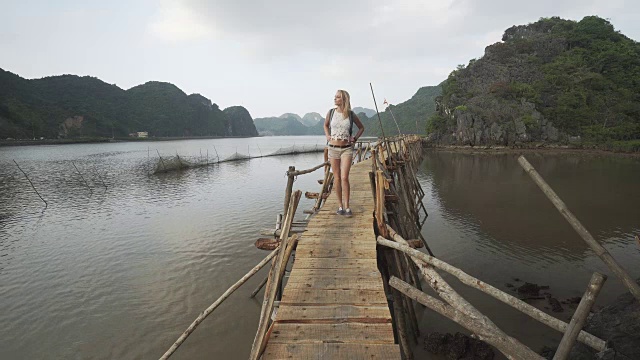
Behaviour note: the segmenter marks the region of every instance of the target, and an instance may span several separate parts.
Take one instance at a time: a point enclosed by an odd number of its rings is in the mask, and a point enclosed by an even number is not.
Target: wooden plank
[[[297,276],[351,276],[357,278],[380,278],[381,276],[377,269],[365,269],[354,267],[355,268],[339,269],[312,269],[298,268],[293,272],[291,273],[290,277]]]
[[[282,323],[276,322],[269,338],[269,343],[323,343],[327,342],[338,343],[354,343],[361,344],[365,343],[374,344],[393,344],[394,340],[391,323],[385,324],[370,324],[350,323],[328,324],[298,324]]]
[[[293,266],[294,271],[298,269],[350,269],[354,268],[359,269],[373,269],[377,270],[377,259],[360,259],[338,258],[300,258],[296,253],[296,259]]]
[[[383,288],[382,280],[380,277],[376,279],[374,278],[360,279],[352,277],[323,277],[319,276],[311,277],[294,275],[296,276],[290,276],[285,289],[316,289],[339,290],[359,289],[366,290],[378,290]]]
[[[382,304],[387,305],[386,296],[383,289],[375,290],[335,290],[313,289],[298,289],[293,288],[285,290],[280,304],[296,304],[301,305],[318,304],[322,305],[337,304],[366,305]]]
[[[373,229],[373,201],[369,180],[370,162],[358,164],[352,168],[351,207],[355,216],[347,217],[336,215],[337,201],[334,192],[329,196],[324,207],[313,216],[305,228],[304,235],[299,241],[292,271],[287,281],[269,340],[262,359],[400,359],[399,346],[394,344],[392,321],[383,287],[381,276],[377,268],[376,238]]]
[[[278,311],[277,317],[279,322],[297,322],[314,321],[319,322],[327,320],[335,322],[391,322],[391,317],[388,306],[365,306],[343,305],[319,306],[301,306],[281,305]]]
[[[296,256],[311,258],[376,258],[376,252],[375,248],[368,249],[348,248],[303,248],[305,247],[296,249]]]
[[[398,345],[384,344],[344,344],[330,343],[304,344],[296,343],[292,344],[274,343],[270,343],[265,350],[263,357],[264,360],[282,360],[301,359],[324,360],[400,360],[400,351]]]

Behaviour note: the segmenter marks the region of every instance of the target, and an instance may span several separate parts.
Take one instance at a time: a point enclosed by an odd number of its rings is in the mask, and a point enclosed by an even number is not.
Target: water
[[[117,143],[0,148],[0,350],[0,359],[54,358],[59,359],[159,358],[201,312],[268,253],[252,246],[262,229],[272,228],[283,203],[286,170],[290,164],[301,170],[321,163],[322,154],[270,157],[222,164],[180,172],[148,176],[148,158],[175,155],[212,158],[216,150],[222,159],[234,153],[266,154],[286,146],[323,144],[323,137],[274,137],[260,138]],[[609,273],[517,164],[515,155],[480,156],[429,152],[418,173],[426,195],[425,202],[430,215],[423,232],[436,255],[475,276],[509,292],[506,283],[518,284],[512,277],[551,286],[550,291],[560,299],[581,295],[593,271]],[[634,277],[640,276],[640,250],[632,236],[640,232],[638,211],[640,166],[639,160],[611,156],[597,157],[570,154],[546,155],[529,154],[530,161],[592,233]],[[247,297],[267,273],[265,268],[208,317],[171,358],[181,359],[242,359],[248,356],[257,325],[261,302]],[[535,348],[561,337],[483,295],[451,282],[509,333]],[[457,330],[456,326],[431,313],[419,312],[424,330]],[[611,275],[598,299],[599,306],[611,302],[625,288]],[[298,177],[294,188],[317,193],[320,172]],[[16,159],[49,204],[47,210],[12,161]],[[90,192],[71,164],[73,160],[94,192]],[[309,209],[314,201],[303,199],[298,210]],[[97,174],[108,184],[106,191]]]
[[[470,274],[512,295],[517,294],[506,284],[522,285],[524,281],[550,286],[549,292],[560,301],[583,294],[593,272],[605,273],[609,277],[597,299],[596,306],[606,305],[627,290],[577,234],[519,165],[515,154],[495,155],[476,155],[442,152],[427,152],[419,172],[419,177],[426,193],[426,205],[429,215],[423,233],[435,255]],[[608,155],[600,156],[584,153],[532,153],[524,155],[574,214],[592,234],[636,280],[640,275],[640,247],[633,238],[640,234],[640,159]],[[560,341],[561,334],[481,293],[447,277],[458,290],[506,332],[537,351],[544,345],[555,346]],[[425,331],[461,331],[460,327],[439,316],[425,313],[422,320]],[[552,314],[546,301],[533,301],[534,306],[568,322],[574,309],[564,305],[566,311]]]

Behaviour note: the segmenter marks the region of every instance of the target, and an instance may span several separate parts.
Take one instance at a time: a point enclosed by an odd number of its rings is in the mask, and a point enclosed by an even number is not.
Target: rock
[[[491,346],[482,341],[470,337],[459,332],[454,335],[450,334],[445,334],[434,332],[427,335],[424,341],[424,349],[433,354],[443,354],[448,359],[456,360],[460,359],[473,360],[492,360],[495,354]]]
[[[450,343],[446,353],[447,359],[453,360],[457,360],[462,358],[466,354],[469,347],[469,337],[461,333],[457,332],[453,337],[452,341]]]
[[[522,295],[526,296],[535,297],[539,296],[540,289],[541,290],[550,288],[547,286],[540,286],[536,284],[525,282],[526,283],[517,288],[517,292]]]
[[[548,301],[551,306],[553,312],[563,312],[564,310],[560,303],[556,298],[550,297],[549,296]]]
[[[495,358],[495,354],[492,348],[486,343],[482,341],[476,339],[470,338],[470,350],[473,355],[472,359],[481,360],[491,360]]]
[[[554,355],[555,355],[556,349],[546,346],[544,346],[540,352],[540,355],[546,359],[551,360],[552,360]]]
[[[444,334],[437,332],[433,332],[428,334],[424,341],[424,349],[434,354],[439,354],[444,353],[448,340],[447,335],[450,337],[450,334]]]

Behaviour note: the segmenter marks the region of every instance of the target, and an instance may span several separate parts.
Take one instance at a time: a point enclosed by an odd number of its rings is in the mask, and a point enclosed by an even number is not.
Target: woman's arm
[[[364,132],[365,129],[364,126],[358,116],[354,113],[353,115],[354,119],[354,122],[358,128],[359,129],[355,136],[353,136],[351,140],[355,143],[360,137]]]
[[[324,131],[326,138],[327,141],[330,141],[331,137],[330,136],[330,132],[329,128],[330,124],[330,120],[329,115],[330,117],[331,109],[327,114],[325,118],[324,125]]]

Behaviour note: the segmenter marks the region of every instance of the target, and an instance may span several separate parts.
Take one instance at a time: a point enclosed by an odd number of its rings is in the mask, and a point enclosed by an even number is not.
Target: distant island
[[[417,91],[411,99],[396,105],[392,104],[380,114],[385,135],[398,135],[398,128],[402,134],[421,134],[426,135],[426,129],[427,119],[436,112],[435,107],[435,99],[442,94],[440,86],[425,86]],[[324,135],[323,124],[325,114],[311,112],[301,117],[297,114],[287,113],[277,117],[255,118],[254,123],[261,136],[288,135]],[[363,123],[365,130],[364,136],[381,136],[380,122],[377,117],[375,110],[361,107],[355,107],[351,109],[356,113]]]
[[[173,84],[153,81],[125,90],[102,81],[94,77],[69,75],[47,77],[40,79],[28,80],[10,72],[0,69],[0,139],[31,139],[120,138],[141,135],[154,137],[243,136],[258,136],[257,130],[249,113],[244,107],[236,106],[222,110],[210,100],[199,94],[188,95]]]

